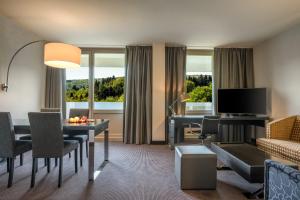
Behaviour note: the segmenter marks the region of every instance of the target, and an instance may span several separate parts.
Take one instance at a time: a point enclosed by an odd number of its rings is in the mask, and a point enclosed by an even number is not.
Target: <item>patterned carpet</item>
[[[110,161],[106,166],[94,183],[88,182],[87,177],[87,159],[85,158],[83,167],[79,168],[78,174],[74,174],[74,165],[73,158],[64,157],[63,184],[61,188],[57,189],[58,169],[52,162],[52,169],[48,175],[42,159],[39,164],[39,171],[37,176],[35,189],[30,189],[31,161],[31,153],[26,153],[24,166],[19,167],[17,158],[13,187],[6,189],[8,175],[6,172],[6,163],[2,163],[0,167],[0,199],[31,199],[73,199],[89,199],[112,200],[174,200],[197,199],[245,199],[242,193],[244,190],[253,191],[257,188],[257,185],[250,184],[240,177],[233,171],[218,171],[218,177],[217,190],[199,191],[201,190],[192,190],[184,191],[180,190],[174,175],[174,151],[170,151],[167,145],[127,145],[113,141],[110,145]],[[103,144],[100,142],[96,144],[97,155],[96,162],[98,166],[103,159]]]

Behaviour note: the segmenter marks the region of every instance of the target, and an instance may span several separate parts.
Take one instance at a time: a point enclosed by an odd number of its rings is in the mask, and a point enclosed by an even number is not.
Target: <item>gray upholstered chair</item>
[[[266,200],[285,199],[300,199],[300,171],[275,161],[270,160],[266,160],[265,163],[265,198]]]
[[[61,112],[61,109],[59,108],[41,108],[40,111],[43,112]]]
[[[61,112],[61,109],[59,108],[41,108],[40,111],[43,112]],[[29,133],[24,132],[24,134],[25,134],[27,134],[18,138],[21,140],[26,140],[30,141],[32,140],[30,131]],[[51,160],[49,159],[45,159],[45,166],[48,166],[48,170],[50,170]],[[57,166],[57,159],[55,159],[55,166]],[[23,133],[17,133],[19,134],[23,134]]]
[[[14,167],[14,160],[16,156],[20,155],[20,165],[23,165],[23,161],[22,154],[26,152],[31,150],[31,143],[32,142],[28,141],[15,140],[15,136],[14,129],[12,123],[11,116],[9,112],[0,112],[0,157],[8,159],[7,160],[7,170],[9,173],[8,183],[7,187],[11,187],[13,181]]]
[[[59,108],[41,108],[40,111],[43,112],[61,112],[61,109]],[[31,140],[31,136],[30,133],[27,133],[27,135],[19,137],[20,140]]]
[[[77,174],[77,155],[78,141],[74,140],[64,141],[63,133],[62,118],[61,113],[54,113],[32,112],[28,114],[29,118],[32,138],[32,155],[33,159],[32,170],[31,187],[33,187],[35,183],[35,178],[37,163],[37,158],[47,158],[49,163],[50,158],[59,158],[59,176],[58,187],[62,186],[61,185],[62,179],[63,156],[73,151],[74,149],[75,153],[74,159],[75,161],[75,171]]]
[[[80,166],[82,166],[83,158],[83,143],[86,142],[86,157],[88,157],[88,131],[64,131],[64,134],[69,136],[63,138],[66,140],[76,140],[79,142],[80,146]],[[72,117],[80,117],[84,116],[88,117],[89,115],[89,109],[70,109],[69,115],[70,119]]]

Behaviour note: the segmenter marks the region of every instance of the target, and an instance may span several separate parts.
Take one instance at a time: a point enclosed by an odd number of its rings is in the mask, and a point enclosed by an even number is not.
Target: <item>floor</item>
[[[36,186],[30,190],[31,160],[31,152],[27,153],[24,158],[24,164],[22,167],[18,166],[18,158],[16,161],[16,166],[13,186],[8,189],[6,187],[8,175],[6,172],[6,163],[2,163],[0,167],[0,199],[6,200],[13,199],[31,200],[36,199],[70,199],[74,200],[78,199],[121,200],[170,200],[201,199],[225,199],[232,200],[245,199],[242,193],[244,191],[254,191],[259,186],[255,184],[250,184],[231,170],[224,170],[218,171],[217,177],[218,181],[216,190],[186,190],[184,191],[180,190],[174,175],[174,151],[169,150],[168,145],[126,145],[119,142],[110,142],[110,161],[105,167],[95,182],[88,182],[87,177],[87,158],[84,159],[84,166],[79,169],[78,174],[74,174],[74,161],[67,156],[64,159],[63,184],[61,188],[57,189],[58,167],[54,167],[53,161],[51,171],[48,175],[46,169],[43,165],[43,160],[40,160],[36,182]],[[100,164],[103,159],[103,142],[96,142],[96,163]]]

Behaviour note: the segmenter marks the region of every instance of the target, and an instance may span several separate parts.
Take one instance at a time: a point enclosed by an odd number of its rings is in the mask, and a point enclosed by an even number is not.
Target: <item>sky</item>
[[[114,76],[117,77],[124,77],[125,73],[125,68],[107,67],[98,67],[100,68],[95,68],[95,78],[105,78]],[[81,67],[77,69],[67,69],[66,72],[66,78],[67,80],[82,79],[88,79],[89,75],[89,71],[88,67]]]
[[[125,77],[124,59],[125,60],[124,54],[104,54],[95,54],[95,78],[105,78],[114,76],[117,77]],[[187,60],[186,67],[187,75],[197,75],[201,74],[206,75],[213,75],[211,70],[212,66],[212,56],[187,55]],[[88,55],[83,54],[81,60],[81,67],[77,69],[66,69],[66,80],[83,79],[88,79],[89,75],[89,69],[88,67],[89,59]]]

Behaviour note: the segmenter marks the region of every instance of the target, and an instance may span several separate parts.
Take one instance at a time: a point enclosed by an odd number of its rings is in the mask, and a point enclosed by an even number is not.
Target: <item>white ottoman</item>
[[[179,146],[175,147],[175,175],[180,185],[181,189],[216,189],[216,172],[217,158],[216,154],[209,149],[203,145],[198,146]]]

